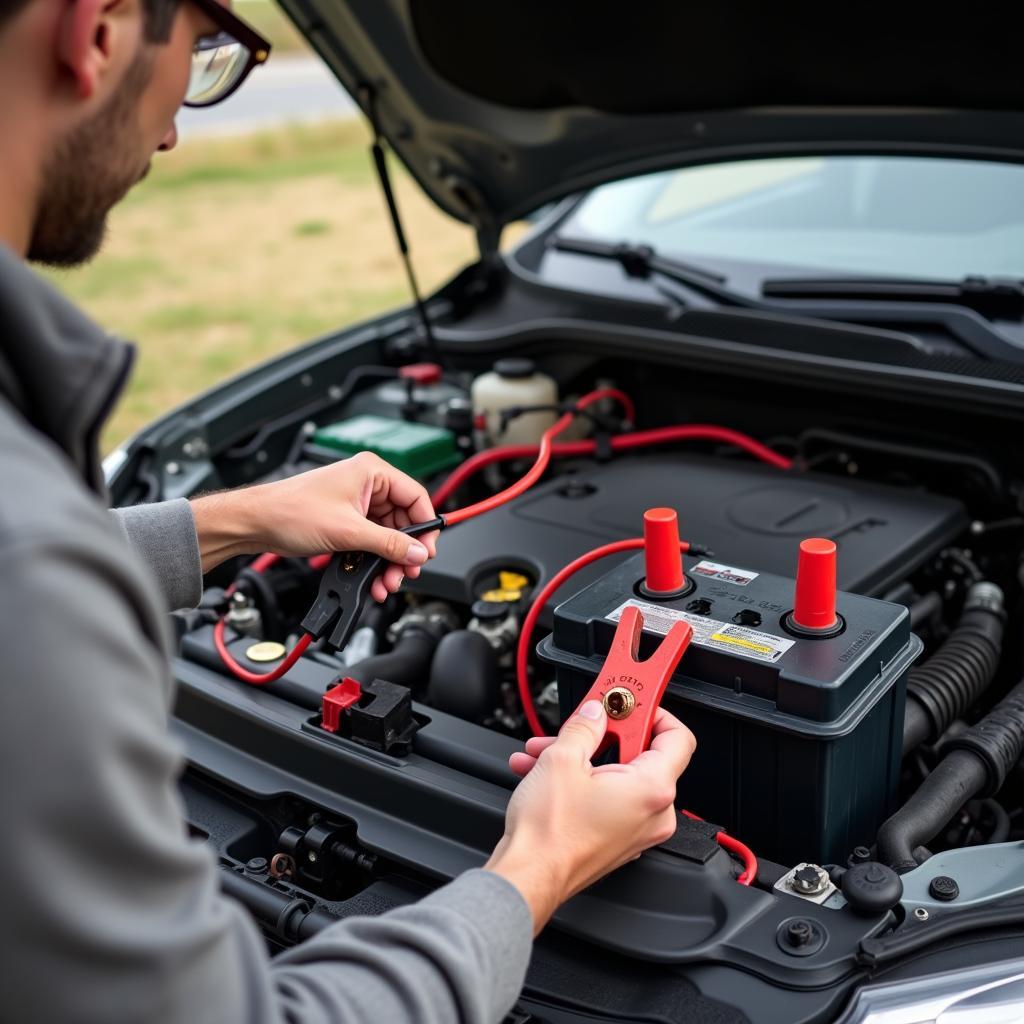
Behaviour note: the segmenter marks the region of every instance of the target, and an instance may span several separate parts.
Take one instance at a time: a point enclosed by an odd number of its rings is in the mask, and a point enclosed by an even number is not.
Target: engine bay
[[[1022,527],[1014,470],[970,443],[931,442],[923,423],[907,434],[856,427],[853,415],[811,418],[782,392],[766,401],[738,390],[728,418],[718,394],[678,401],[653,366],[603,364],[553,355],[452,365],[397,360],[348,368],[321,399],[244,424],[206,461],[227,484],[276,479],[371,450],[425,483],[441,516],[501,496],[529,471],[545,430],[568,415],[546,471],[531,487],[442,532],[436,557],[383,604],[365,601],[340,650],[320,636],[295,654],[329,558],[234,560],[210,574],[201,608],[174,615],[180,649],[177,724],[193,767],[183,785],[193,829],[217,847],[228,889],[253,910],[274,946],[288,945],[339,916],[400,904],[474,863],[500,835],[503,806],[515,783],[506,759],[531,733],[556,731],[599,675],[624,607],[637,607],[646,619],[640,653],[649,653],[676,621],[690,623],[695,636],[666,689],[663,704],[692,725],[699,747],[679,790],[681,817],[676,837],[561,908],[553,929],[630,960],[633,966],[730,961],[769,986],[816,991],[889,960],[956,905],[927,887],[940,863],[966,893],[974,876],[1006,871],[1006,891],[1022,885],[996,852],[1024,839],[1020,675]],[[835,545],[835,631],[808,632],[792,622],[802,541],[818,538]],[[645,591],[644,515],[653,508],[677,512],[686,585],[670,595]],[[294,659],[282,677],[256,686],[232,672],[228,661],[256,677]],[[636,543],[587,562],[590,552],[629,541]],[[228,805],[230,827],[211,809]],[[599,395],[581,415],[580,398]]]

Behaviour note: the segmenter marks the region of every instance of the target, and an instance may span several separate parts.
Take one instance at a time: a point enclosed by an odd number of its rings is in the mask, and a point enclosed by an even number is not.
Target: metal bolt
[[[290,877],[294,874],[295,868],[295,864],[293,860],[288,854],[278,853],[271,859],[270,866],[270,874],[276,878]]]
[[[865,846],[858,846],[853,849],[850,859],[850,864],[865,863],[871,860],[871,852],[869,848]]]
[[[805,945],[810,942],[813,936],[813,926],[808,920],[796,920],[789,923],[786,929],[785,936],[787,943],[795,947],[800,947]]]
[[[929,911],[923,907],[917,907],[913,913],[915,918],[919,921],[923,922],[929,919]]]
[[[171,461],[166,464],[165,468],[168,475],[179,475],[181,472],[181,467],[179,463],[175,461]]]
[[[797,892],[803,895],[817,895],[824,891],[829,883],[828,873],[818,866],[811,864],[805,864],[795,872],[790,882],[791,887]]]
[[[315,863],[317,860],[317,854],[313,851],[309,851],[307,856],[310,863]]]
[[[940,901],[947,902],[957,899],[960,893],[958,883],[952,877],[940,875],[933,878],[930,883],[929,888],[929,894],[935,899]]]
[[[636,700],[633,692],[624,687],[615,687],[608,691],[603,698],[605,709],[611,719],[620,720],[629,716],[633,711],[636,705]]]
[[[254,857],[247,862],[245,868],[247,872],[254,874],[265,873],[268,869],[268,862],[266,858],[262,857]]]

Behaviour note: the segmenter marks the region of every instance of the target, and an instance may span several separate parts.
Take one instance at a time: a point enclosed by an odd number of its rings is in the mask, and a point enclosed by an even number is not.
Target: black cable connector
[[[301,624],[303,630],[317,640],[322,639],[339,651],[346,645],[354,630],[373,579],[383,571],[387,559],[361,550],[334,553],[322,576],[317,597]],[[431,520],[402,528],[401,532],[413,537],[445,528],[445,517],[438,516]]]

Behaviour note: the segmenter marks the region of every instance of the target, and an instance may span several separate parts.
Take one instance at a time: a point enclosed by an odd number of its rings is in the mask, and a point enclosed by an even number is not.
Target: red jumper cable
[[[316,556],[310,563],[318,568],[327,561],[316,605],[302,622],[307,633],[279,665],[265,673],[252,672],[237,662],[226,647],[224,619],[215,625],[214,644],[223,663],[238,679],[257,686],[280,679],[299,659],[313,639],[324,635],[335,619],[341,620],[330,631],[329,642],[339,647],[348,640],[370,581],[383,565],[383,559],[374,559],[362,552],[345,552],[330,556]],[[543,434],[540,446],[508,446],[479,453],[457,468],[432,497],[435,507],[445,501],[464,480],[490,463],[534,455],[535,462],[525,475],[505,490],[467,507],[439,516],[431,522],[408,527],[403,531],[415,535],[459,523],[497,507],[522,494],[543,476],[553,456],[586,454],[598,448],[594,439],[555,445],[553,439],[569,427],[575,414],[598,402],[611,399],[621,403],[630,421],[636,416],[632,399],[619,389],[605,388],[586,393]],[[702,425],[686,425],[612,436],[610,442],[613,451],[681,440],[713,440],[733,444],[782,469],[790,468],[791,461],[744,434],[724,428]],[[256,572],[264,572],[281,557],[270,553],[259,556],[251,566]],[[529,723],[536,733],[540,728],[530,702],[523,701]],[[347,596],[341,601],[339,591]]]
[[[740,884],[749,886],[755,880],[758,869],[758,862],[753,852],[742,842],[724,831],[719,831],[715,837],[717,843],[726,850],[738,856],[744,864],[744,869],[737,879]],[[703,821],[698,815],[684,809],[677,808],[678,813],[692,820]]]
[[[313,639],[326,638],[331,645],[339,649],[344,646],[353,630],[371,581],[383,569],[384,559],[365,552],[339,552],[331,557],[322,577],[317,600],[301,623],[305,634],[279,665],[269,672],[259,673],[248,670],[233,657],[225,642],[225,623],[222,618],[215,626],[214,643],[222,662],[239,680],[255,685],[263,685],[281,678],[298,661]],[[503,491],[484,500],[426,522],[404,528],[402,532],[415,536],[457,524],[495,508],[528,490],[543,474],[550,463],[553,439],[569,427],[577,413],[600,401],[611,399],[620,401],[630,419],[635,413],[632,401],[625,393],[613,388],[601,388],[584,395],[543,434],[534,465],[522,478]],[[278,559],[276,555],[266,554],[256,559],[253,565],[263,572]]]

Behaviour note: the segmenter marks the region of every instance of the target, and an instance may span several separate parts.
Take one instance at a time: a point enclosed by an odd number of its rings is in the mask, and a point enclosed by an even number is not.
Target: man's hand
[[[660,708],[655,720],[651,747],[630,763],[593,766],[591,760],[606,732],[607,718],[601,701],[588,701],[563,727],[558,737],[528,739],[525,753],[512,754],[510,767],[523,777],[508,806],[505,834],[486,867],[509,880],[522,892],[534,916],[535,932],[539,932],[559,904],[650,847],[666,841],[675,831],[677,820],[675,801],[677,780],[688,764],[696,746],[694,735],[677,718]]]
[[[343,550],[364,550],[384,557],[391,563],[371,587],[372,596],[379,601],[398,590],[404,576],[416,578],[423,563],[436,554],[436,532],[414,539],[397,531],[402,527],[432,519],[435,514],[425,488],[372,453],[362,453],[348,459],[280,481],[208,495],[192,501],[204,573],[233,555],[272,552],[286,556],[304,556]]]

